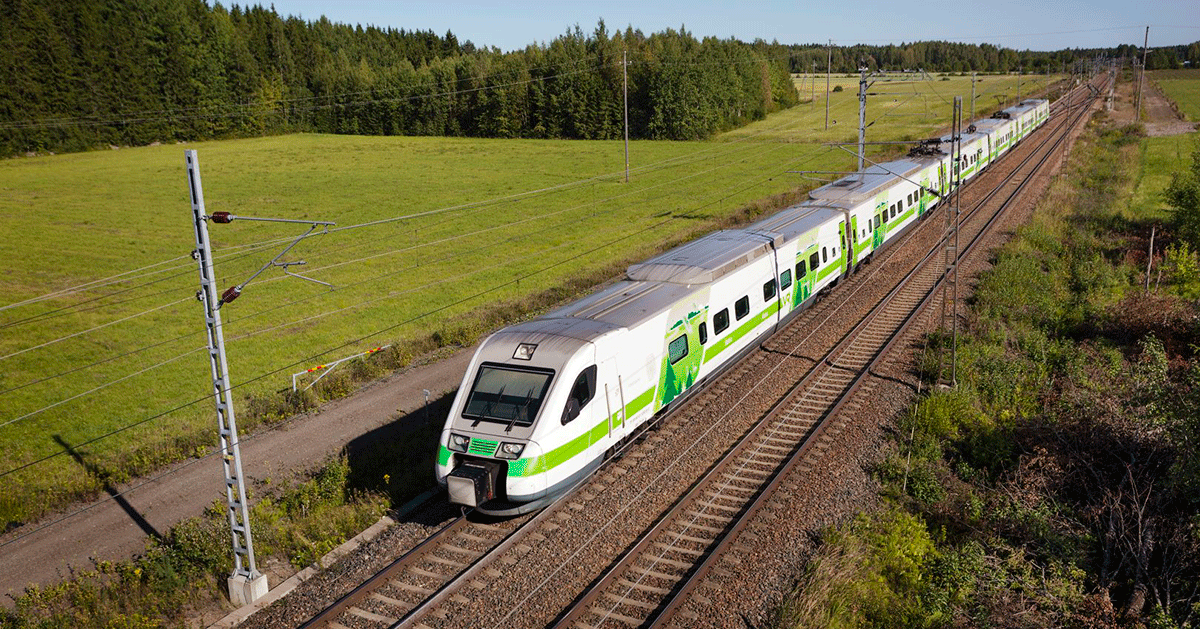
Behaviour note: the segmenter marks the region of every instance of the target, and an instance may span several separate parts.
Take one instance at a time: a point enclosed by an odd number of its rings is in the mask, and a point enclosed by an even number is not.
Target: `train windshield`
[[[537,416],[555,371],[527,368],[516,368],[489,363],[483,363],[464,406],[463,417],[471,419],[502,422],[511,425],[529,426]]]

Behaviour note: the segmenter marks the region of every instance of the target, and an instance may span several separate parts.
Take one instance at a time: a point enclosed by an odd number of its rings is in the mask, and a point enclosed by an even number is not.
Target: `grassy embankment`
[[[1139,128],[1095,123],[1074,151],[1067,176],[1056,181],[1031,220],[995,257],[995,267],[982,276],[971,300],[959,353],[959,388],[925,396],[904,416],[894,434],[895,450],[875,471],[883,489],[880,509],[830,531],[776,622],[780,627],[1131,626],[1164,628],[1190,626],[1200,612],[1200,546],[1196,459],[1200,401],[1200,273],[1195,249],[1171,231],[1161,194],[1174,172],[1184,169],[1197,147],[1197,135],[1142,139]],[[1151,226],[1158,227],[1149,290],[1144,289]],[[935,334],[924,365],[926,379],[937,365]],[[1200,95],[1200,81],[1186,88]]]
[[[619,143],[301,136],[198,144],[209,211],[331,220],[343,225],[452,206],[595,176],[596,180],[552,195],[433,215],[306,241],[291,259],[309,260],[302,272],[340,287],[333,293],[298,280],[260,280],[225,311],[234,378],[241,381],[309,356],[312,364],[390,340],[402,348],[353,365],[301,400],[278,392],[298,364],[241,391],[243,427],[278,420],[297,405],[313,405],[439,345],[470,343],[489,328],[531,313],[614,275],[625,263],[714,227],[754,216],[787,201],[797,179],[780,173],[798,166],[820,170],[844,168],[853,158],[818,146],[846,130],[819,131],[825,111],[799,107],[708,143],[633,142],[634,181],[625,187],[612,172],[620,159]],[[170,258],[191,248],[180,146],[150,148],[22,160],[0,164],[0,203],[15,219],[3,228],[24,253],[0,260],[7,277],[3,290],[5,304]],[[132,283],[163,281],[81,307],[123,302],[90,310],[56,312],[127,284],[4,312],[1,324],[24,333],[1,341],[4,355],[170,303],[164,309],[8,359],[2,387],[11,388],[137,347],[190,334],[188,338],[86,371],[87,382],[57,380],[5,394],[5,421],[198,346],[198,306],[191,300],[195,275],[188,259]],[[100,566],[100,570],[20,599],[17,615],[3,618],[9,626],[144,624],[173,622],[187,605],[212,603],[229,568],[219,513],[183,523],[136,561]],[[428,484],[435,427],[406,439],[351,454],[296,487],[258,488],[274,496],[255,506],[257,552],[301,566]],[[202,403],[84,449],[94,474],[84,477],[65,456],[4,478],[4,518],[15,522],[178,457],[203,453],[211,441],[208,403]],[[53,434],[72,445],[203,394],[203,356],[192,355],[42,414],[0,428],[6,467],[54,453]],[[278,227],[236,223],[212,228],[220,252],[232,252],[216,271],[227,285],[245,277],[271,254],[266,250],[242,259],[240,246],[285,234]],[[919,137],[939,128],[946,111],[914,95],[872,127],[872,139]],[[314,351],[391,325],[521,276],[518,283],[324,356]],[[852,91],[833,93],[832,115],[850,119],[856,109]],[[935,85],[943,96],[967,83],[956,79]],[[567,262],[535,276],[526,275],[561,261]],[[454,282],[426,285],[445,275]]]

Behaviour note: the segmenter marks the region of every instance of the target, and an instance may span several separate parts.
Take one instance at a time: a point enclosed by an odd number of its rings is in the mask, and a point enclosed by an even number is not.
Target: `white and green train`
[[[441,434],[435,474],[453,502],[499,515],[527,512],[547,504],[597,468],[603,460],[655,416],[667,412],[778,329],[785,322],[925,216],[949,190],[953,165],[960,167],[966,180],[1047,119],[1047,101],[1026,101],[978,124],[963,139],[962,156],[950,157],[947,137],[932,141],[903,160],[880,164],[812,191],[810,199],[741,229],[716,232],[629,268],[625,279],[570,305],[493,334],[482,343],[470,363]]]

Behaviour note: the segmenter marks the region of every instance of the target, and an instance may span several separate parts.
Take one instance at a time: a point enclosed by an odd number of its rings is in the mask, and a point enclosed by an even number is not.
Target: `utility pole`
[[[629,131],[628,108],[627,73],[627,51],[623,51],[623,83],[624,105],[624,136],[625,158],[625,182],[628,183],[629,179]]]
[[[1147,58],[1149,26],[1147,26],[1145,30],[1142,64],[1137,87],[1137,94],[1135,100],[1135,121],[1141,121],[1142,89]]]
[[[284,219],[268,219],[232,216],[227,212],[206,213],[196,150],[186,150],[185,154],[196,244],[191,256],[198,262],[201,289],[196,294],[204,309],[211,374],[211,382],[218,423],[218,434],[227,505],[226,513],[229,522],[235,569],[226,581],[231,602],[239,606],[250,604],[262,598],[268,591],[268,577],[257,570],[240,451],[220,310],[222,306],[236,299],[247,284],[271,266],[281,266],[287,274],[287,267],[304,262],[278,262],[281,257],[319,226],[333,223]],[[311,224],[309,231],[299,237],[247,280],[227,290],[218,299],[208,222],[228,223],[237,219]]]
[[[944,345],[939,353],[939,384],[946,388],[956,388],[957,344],[957,315],[958,293],[957,289],[959,241],[958,233],[960,213],[962,122],[962,97],[955,97],[953,108],[951,151],[951,188],[946,198],[947,212],[944,236],[944,270],[942,290],[942,330],[950,332],[950,344],[948,357]],[[949,377],[945,378],[948,367]]]
[[[815,91],[816,69],[816,63],[814,60],[812,63],[812,79],[810,83],[810,106],[815,108]]]
[[[827,80],[825,106],[825,130],[828,130],[829,126],[829,112],[830,90],[830,77],[831,69],[832,47],[832,41],[830,38],[827,48]]]
[[[858,171],[860,172],[864,169],[865,133],[865,117],[867,89],[867,66],[860,67],[859,102],[858,154]]]
[[[1023,66],[1019,64],[1018,76],[1017,87],[1017,105],[1021,102],[1022,95],[1021,94],[1021,80],[1023,73]]]
[[[975,112],[976,90],[975,86],[976,82],[976,73],[973,70],[971,80],[971,120],[975,120]]]

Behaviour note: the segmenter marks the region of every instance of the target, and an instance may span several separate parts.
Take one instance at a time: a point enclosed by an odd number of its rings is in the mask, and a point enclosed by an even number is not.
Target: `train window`
[[[701,345],[706,344],[708,339],[707,322],[703,322],[699,324],[698,332],[699,340]]]
[[[904,206],[904,202],[905,201],[901,200],[897,202],[896,208],[898,212],[903,210]]]
[[[796,277],[797,281],[803,279],[807,272],[806,265],[805,261],[799,261],[796,266]]]
[[[792,282],[792,270],[784,270],[780,277],[780,289],[785,290],[791,286]]]
[[[872,229],[878,228],[882,223],[881,222],[880,215],[876,215],[873,224]]]
[[[896,214],[896,208],[894,205],[891,210],[891,218],[895,218]]]
[[[566,424],[576,418],[584,407],[593,399],[595,392],[597,367],[593,365],[583,370],[577,378],[572,387],[562,418],[562,424]]]
[[[536,417],[554,374],[553,370],[526,368],[516,368],[489,363],[484,363],[477,374],[463,411],[463,417],[468,419],[487,420],[519,425],[530,425]]]
[[[822,247],[821,254],[821,262],[823,263],[827,263],[828,261],[828,250],[826,247]]]
[[[763,298],[764,302],[770,301],[776,294],[776,279],[771,279],[763,285]]]
[[[674,364],[688,355],[688,346],[687,335],[683,334],[670,342],[668,346],[668,355],[670,363]]]
[[[714,334],[720,334],[729,327],[729,315],[727,307],[716,313],[713,318]]]
[[[740,321],[748,315],[750,310],[749,300],[748,296],[744,296],[735,302],[735,318]]]
[[[815,252],[810,256],[809,263],[809,267],[811,271],[815,271],[818,267],[820,262],[818,254]]]

